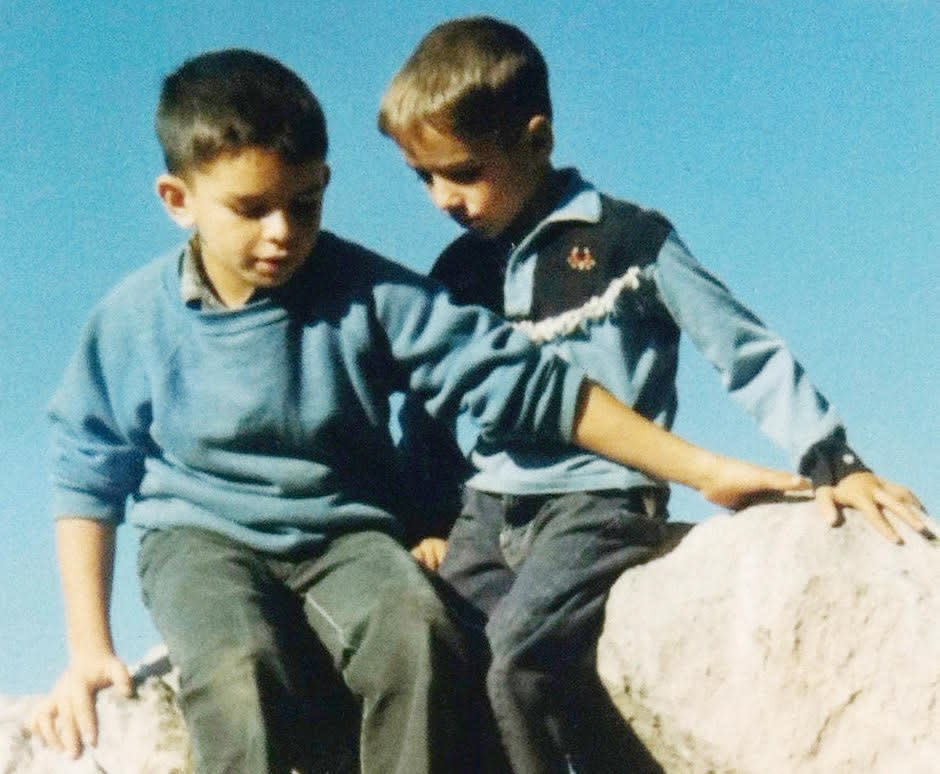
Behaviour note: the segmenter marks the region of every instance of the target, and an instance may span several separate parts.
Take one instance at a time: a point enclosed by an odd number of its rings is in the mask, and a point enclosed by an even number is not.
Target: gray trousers
[[[220,535],[187,527],[147,533],[141,543],[138,564],[144,599],[181,675],[180,704],[193,741],[194,765],[199,774],[288,772],[293,765],[306,771],[328,771],[323,761],[355,745],[347,729],[358,727],[349,720],[362,712],[358,732],[363,773],[482,772],[477,722],[485,700],[471,649],[440,594],[407,552],[391,537],[374,531],[338,537],[317,554],[286,558],[260,554]]]

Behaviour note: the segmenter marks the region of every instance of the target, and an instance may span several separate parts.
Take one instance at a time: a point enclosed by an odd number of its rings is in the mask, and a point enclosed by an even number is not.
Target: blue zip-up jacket
[[[536,349],[525,336],[485,309],[455,306],[438,284],[324,231],[308,261],[286,285],[239,310],[205,311],[188,306],[180,296],[180,249],[125,278],[95,309],[50,408],[53,427],[53,505],[55,513],[129,523],[153,529],[184,525],[214,530],[263,551],[287,552],[340,533],[367,528],[402,534],[393,443],[388,429],[390,393],[405,389],[432,415],[447,423],[464,410],[494,436],[531,436],[569,441],[583,372]]]
[[[641,414],[670,429],[677,409],[676,376],[680,332],[686,334],[717,370],[728,393],[756,419],[761,429],[788,453],[795,466],[821,484],[865,467],[846,445],[841,420],[809,380],[784,343],[693,258],[668,221],[660,215],[599,193],[573,170],[564,170],[564,193],[555,209],[516,246],[466,233],[441,254],[431,273],[448,287],[457,302],[483,304],[507,317],[542,347],[556,351]],[[573,446],[548,446],[522,439],[501,446],[469,435],[475,471],[468,484],[482,491],[509,494],[536,494],[665,485]],[[424,487],[446,486],[441,452],[434,452],[433,431],[411,405],[404,412],[405,433],[402,446],[409,466],[421,472],[428,459],[437,461],[438,471],[424,471]]]

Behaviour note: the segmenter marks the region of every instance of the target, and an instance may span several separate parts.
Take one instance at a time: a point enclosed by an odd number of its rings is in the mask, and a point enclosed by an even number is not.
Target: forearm
[[[115,528],[112,524],[78,516],[70,516],[58,519],[56,526],[56,539],[60,572],[65,608],[67,642],[71,660],[79,659],[85,654],[114,653],[109,620],[109,610],[115,547]]]
[[[694,445],[662,428],[624,405],[606,390],[594,383],[585,381],[580,394],[577,414],[573,430],[573,441],[578,445],[620,463],[640,470],[654,477],[700,489],[714,472],[719,456]]]

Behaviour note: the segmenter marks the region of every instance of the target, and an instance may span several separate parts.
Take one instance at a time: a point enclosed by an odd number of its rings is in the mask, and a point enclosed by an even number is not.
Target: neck
[[[527,234],[543,219],[554,210],[562,194],[564,185],[563,176],[558,174],[553,167],[547,166],[544,170],[539,181],[528,201],[510,226],[505,230],[501,236],[513,243],[517,243]]]

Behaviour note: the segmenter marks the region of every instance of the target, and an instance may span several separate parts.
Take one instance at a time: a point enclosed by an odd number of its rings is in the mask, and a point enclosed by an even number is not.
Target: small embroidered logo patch
[[[596,262],[591,252],[589,247],[577,246],[573,246],[567,258],[567,262],[570,267],[578,271],[585,271],[594,269]]]

